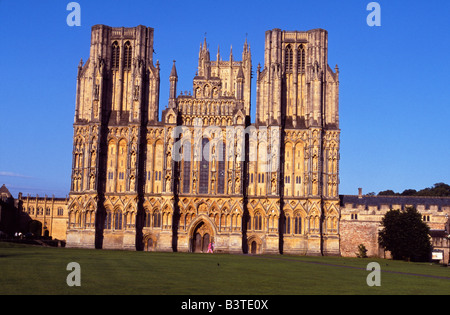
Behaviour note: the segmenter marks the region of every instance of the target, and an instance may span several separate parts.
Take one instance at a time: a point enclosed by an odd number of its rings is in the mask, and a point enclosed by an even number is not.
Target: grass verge
[[[0,243],[0,294],[91,294],[208,295],[294,295],[311,294],[315,295],[330,294],[409,294],[450,294],[450,269],[438,265],[426,263],[421,264],[371,258],[365,259],[334,257],[313,257],[280,255],[266,256],[215,254],[163,253],[56,248]],[[69,262],[78,262],[81,267],[81,287],[69,287],[65,281],[69,273],[66,269]],[[378,262],[381,267],[381,287],[368,287],[366,279],[370,272],[365,269],[369,262]]]

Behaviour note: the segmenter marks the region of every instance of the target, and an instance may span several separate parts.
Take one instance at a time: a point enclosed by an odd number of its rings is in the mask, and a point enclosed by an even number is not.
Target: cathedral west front
[[[132,28],[97,25],[92,28],[89,60],[78,65],[74,127],[71,188],[68,203],[67,247],[74,247],[159,251],[206,252],[211,242],[216,252],[239,253],[277,253],[319,255],[340,255],[339,149],[340,145],[339,112],[339,70],[328,65],[328,35],[326,30],[293,31],[271,30],[265,33],[264,62],[253,71],[250,45],[245,40],[242,56],[214,54],[210,52],[206,40],[200,45],[197,72],[192,82],[192,92],[177,92],[178,73],[175,60],[169,78],[170,91],[167,105],[159,116],[160,64],[153,60],[154,29],[142,25]],[[256,117],[251,117],[252,74],[256,74]]]

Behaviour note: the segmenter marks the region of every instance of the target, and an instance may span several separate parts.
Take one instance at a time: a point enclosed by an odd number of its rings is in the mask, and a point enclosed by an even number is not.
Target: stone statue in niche
[[[240,193],[240,188],[241,182],[240,184],[240,179],[241,178],[237,177],[235,183],[235,193],[238,194]]]
[[[196,193],[197,187],[196,188],[197,184],[197,173],[195,172],[193,172],[193,180],[192,189],[192,193]]]
[[[272,194],[276,194],[276,175],[274,175],[271,180],[271,188]]]
[[[318,193],[318,179],[317,174],[315,174],[313,175],[312,184],[313,187],[312,188],[313,192],[312,193],[313,195],[317,195]]]
[[[313,171],[318,171],[318,150],[319,149],[315,148],[313,150]]]
[[[94,149],[91,154],[91,167],[95,167],[96,163],[96,152]]]
[[[134,88],[134,94],[133,92],[134,96],[133,94],[134,101],[138,101],[139,99],[140,89],[139,85],[136,84]]]
[[[167,168],[167,169],[171,169],[172,163],[172,158],[170,150],[169,150],[167,154],[166,160]]]
[[[168,176],[166,178],[166,192],[170,192],[171,190],[171,178],[172,177]]]
[[[94,86],[94,100],[98,100],[99,98],[99,86],[100,85],[96,84]]]
[[[95,180],[95,176],[92,174],[90,177],[90,190],[94,190]]]
[[[216,178],[212,177],[211,182],[211,191],[210,193],[214,194],[215,192],[215,179]]]
[[[134,168],[136,163],[136,153],[134,152],[132,152],[131,157],[131,167]]]

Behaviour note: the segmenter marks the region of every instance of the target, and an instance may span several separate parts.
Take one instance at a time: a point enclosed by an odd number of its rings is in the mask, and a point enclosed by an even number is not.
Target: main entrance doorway
[[[193,231],[192,237],[191,240],[191,252],[200,253],[207,253],[209,244],[213,242],[212,231],[211,227],[206,222],[202,221],[196,225],[196,226]]]

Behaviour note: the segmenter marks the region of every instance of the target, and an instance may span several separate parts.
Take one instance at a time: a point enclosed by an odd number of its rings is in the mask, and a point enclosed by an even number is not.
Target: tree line
[[[443,183],[436,183],[431,187],[422,189],[418,191],[414,189],[407,189],[400,193],[395,192],[392,190],[379,191],[378,196],[420,196],[443,197],[450,197],[450,185]],[[376,195],[372,193],[368,195]]]

